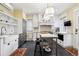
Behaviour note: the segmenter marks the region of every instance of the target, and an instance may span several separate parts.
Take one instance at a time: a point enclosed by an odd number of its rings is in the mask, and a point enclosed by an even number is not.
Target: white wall
[[[22,19],[18,19],[18,34],[22,33]]]

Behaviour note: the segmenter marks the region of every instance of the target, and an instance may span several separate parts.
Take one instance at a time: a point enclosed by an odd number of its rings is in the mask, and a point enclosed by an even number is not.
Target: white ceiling
[[[46,5],[51,6],[55,8],[55,13],[56,15],[59,14],[65,10],[75,4],[73,3],[48,3],[50,4],[42,3],[11,3],[11,5],[15,8],[23,9],[27,14],[39,13],[43,13],[44,11],[47,7],[48,6]]]

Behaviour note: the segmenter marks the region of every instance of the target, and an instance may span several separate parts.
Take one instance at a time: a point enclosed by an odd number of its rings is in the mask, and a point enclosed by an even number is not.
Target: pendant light
[[[54,14],[54,8],[52,7],[48,7],[47,9],[46,7],[45,14],[45,15],[49,16],[49,15],[53,16]]]
[[[53,7],[51,6],[47,6],[46,10],[45,8],[44,18],[45,20],[49,20],[51,16],[52,18],[54,16],[54,12],[55,12]]]

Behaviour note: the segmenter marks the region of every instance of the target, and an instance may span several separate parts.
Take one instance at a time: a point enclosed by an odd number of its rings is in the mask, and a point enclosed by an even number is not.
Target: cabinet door
[[[1,55],[1,38],[0,40],[0,57]]]
[[[0,56],[3,55],[3,40],[4,39],[0,38]]]
[[[14,48],[18,45],[15,45],[15,40],[14,40],[12,42],[11,40],[11,45],[10,56],[16,49]]]
[[[4,52],[3,50],[4,54],[2,55],[6,56],[10,55],[10,54],[12,50],[12,44],[13,43],[9,42],[5,44],[4,45]]]
[[[14,49],[15,51],[18,47],[18,41],[17,37],[14,41]]]
[[[65,35],[64,36],[64,44],[63,42],[64,47],[72,47],[72,35],[67,34]]]
[[[78,33],[75,33],[74,37],[73,38],[73,47],[77,49],[78,49],[79,45],[78,40],[79,42],[79,37]]]
[[[7,56],[14,52],[18,47],[18,40],[16,39],[14,40],[13,40],[8,43],[4,44],[4,56]]]

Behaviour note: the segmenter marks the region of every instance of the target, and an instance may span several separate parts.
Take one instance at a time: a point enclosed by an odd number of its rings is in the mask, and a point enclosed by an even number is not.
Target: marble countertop
[[[62,32],[58,32],[58,34],[72,34],[74,33]]]
[[[0,35],[0,38],[6,37],[4,38],[9,37],[14,36],[14,37],[19,35],[15,34],[13,35]]]
[[[57,37],[59,36],[52,34],[48,33],[46,34],[40,34],[42,38],[43,37]]]

